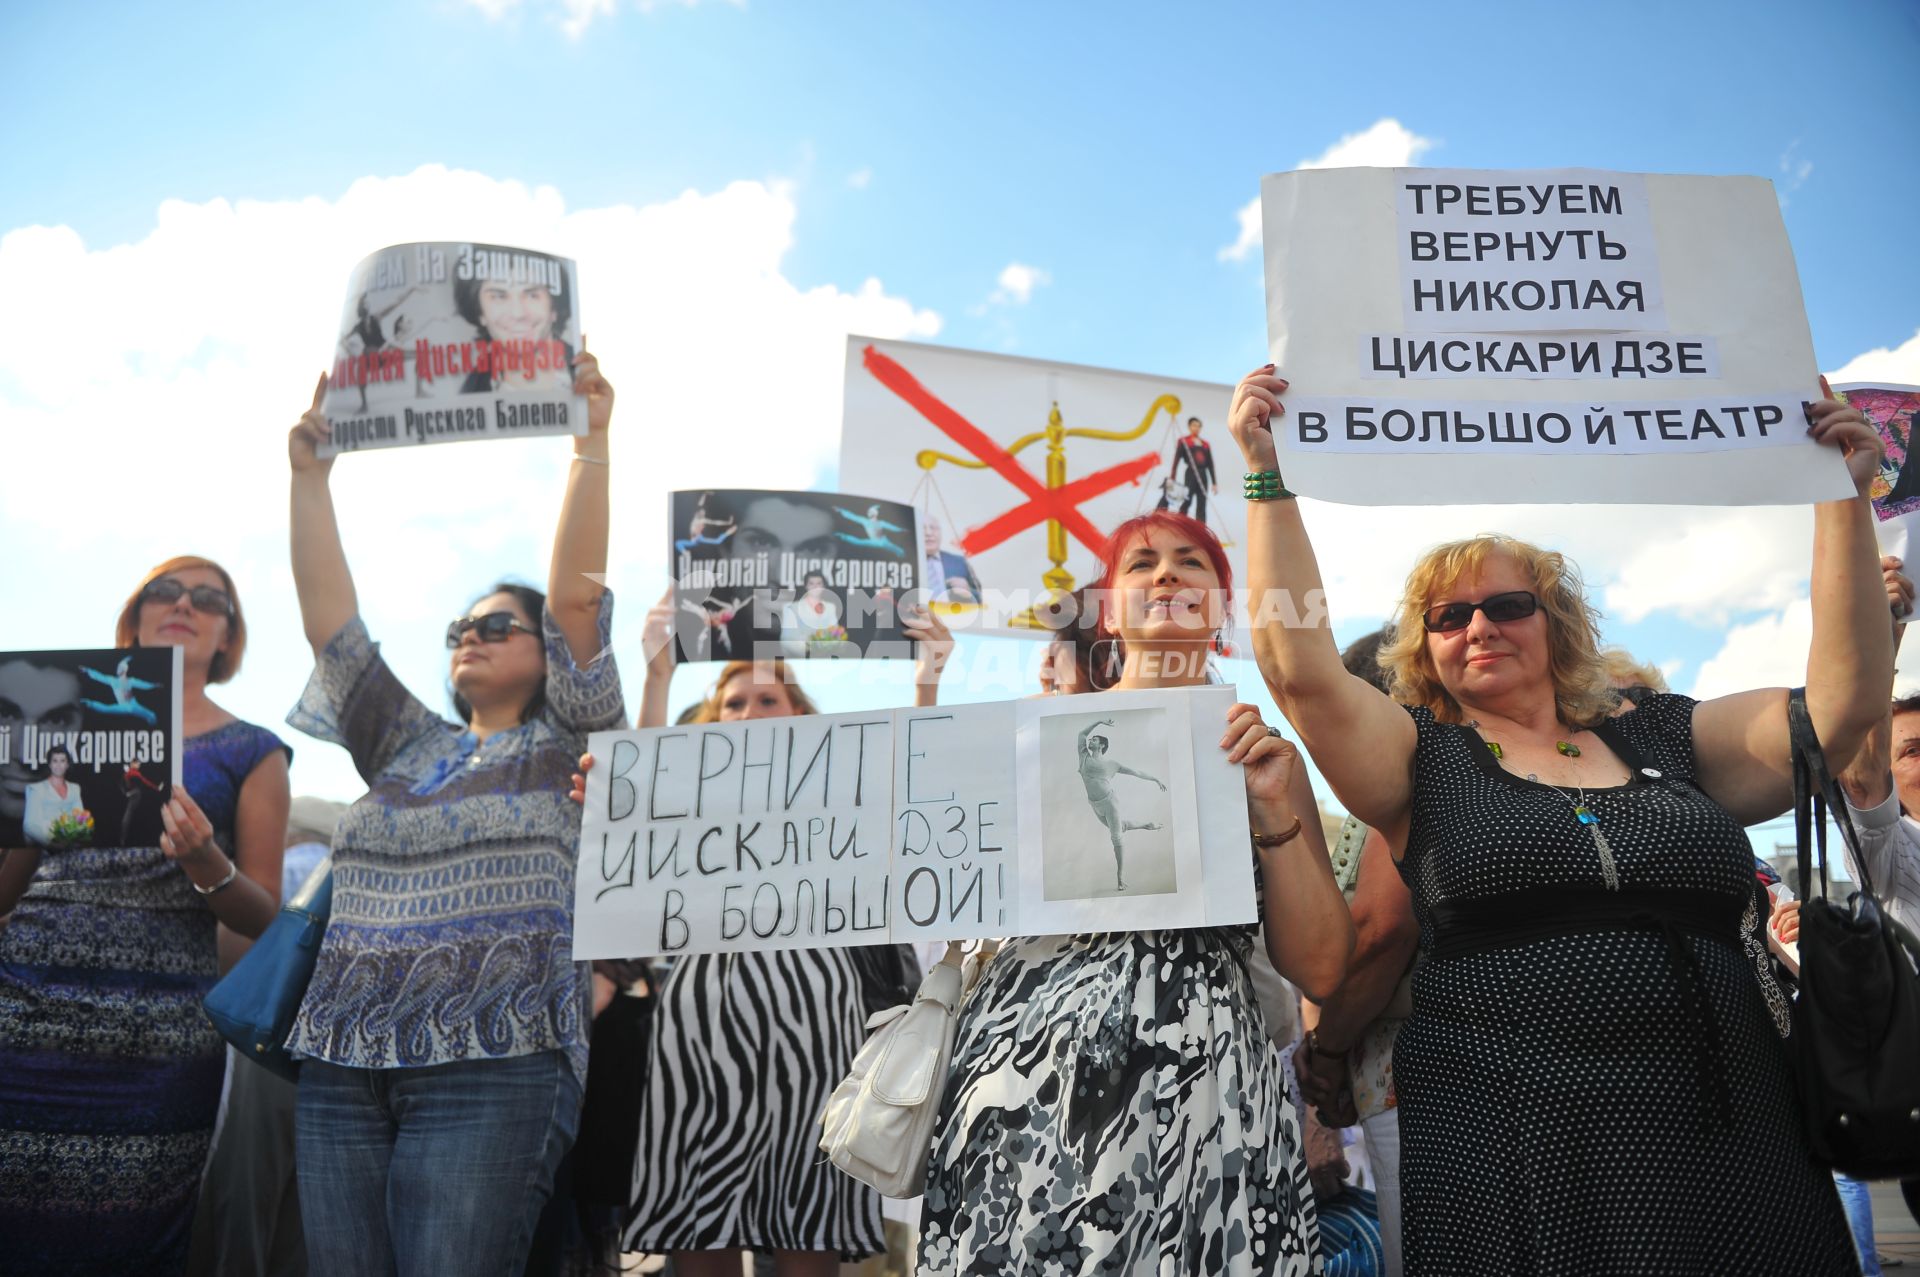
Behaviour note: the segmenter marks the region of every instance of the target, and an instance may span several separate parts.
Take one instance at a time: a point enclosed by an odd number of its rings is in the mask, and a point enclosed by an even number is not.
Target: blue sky
[[[1262,174],[1293,167],[1389,120],[1427,164],[1761,174],[1777,184],[1823,368],[1881,350],[1869,374],[1920,383],[1920,256],[1911,243],[1920,193],[1920,8],[1911,3],[1510,5],[803,4],[602,0],[406,0],[302,6],[24,3],[0,6],[1,85],[0,318],[0,530],[34,545],[52,519],[63,527],[58,568],[18,561],[0,581],[7,647],[103,643],[119,598],[148,563],[189,543],[236,560],[259,607],[257,659],[227,697],[235,710],[275,723],[298,690],[306,655],[286,611],[282,437],[324,352],[347,269],[381,243],[470,233],[427,212],[497,195],[513,228],[548,224],[582,261],[587,324],[622,389],[621,446],[659,459],[655,482],[714,482],[714,439],[743,415],[786,418],[789,430],[739,424],[738,473],[775,487],[831,480],[840,337],[850,329],[1224,382],[1266,358],[1258,257],[1222,260]],[[1727,678],[1770,676],[1794,643],[1806,572],[1805,511],[1610,511],[1488,512],[1504,525],[1561,531],[1615,617],[1611,636],[1674,668],[1682,691],[1718,659]],[[435,624],[503,569],[539,580],[559,469],[541,452],[518,489],[499,477],[531,444],[499,444],[434,458],[353,458],[364,472],[337,481],[344,515],[414,507],[403,528],[414,589],[368,573],[372,541],[353,547],[369,621],[390,626],[396,666],[437,704]],[[886,672],[822,676],[829,708],[903,696],[905,683]],[[621,643],[633,647],[659,555],[650,545],[628,554]],[[1392,511],[1372,553],[1389,579],[1422,543],[1425,521]],[[306,745],[295,786],[351,797],[342,758]],[[78,450],[122,460],[63,506],[48,491]],[[657,491],[632,490],[631,542],[656,526]],[[1343,633],[1385,608],[1379,592],[1345,601]],[[54,278],[86,302],[19,305]],[[88,589],[54,610],[36,603],[78,579]],[[511,527],[476,521],[475,506],[512,510]]]

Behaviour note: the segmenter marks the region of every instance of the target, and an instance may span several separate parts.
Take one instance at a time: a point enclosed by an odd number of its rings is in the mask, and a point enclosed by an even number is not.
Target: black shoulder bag
[[[1793,1040],[1802,1110],[1814,1162],[1860,1179],[1900,1178],[1920,1174],[1920,942],[1879,910],[1846,803],[1827,767],[1800,688],[1789,700],[1789,723],[1794,759],[1795,824],[1800,912],[1800,992],[1795,1004]],[[1843,906],[1811,895],[1810,846],[1817,845],[1822,896],[1828,884],[1826,820],[1830,810],[1861,872],[1860,888]]]

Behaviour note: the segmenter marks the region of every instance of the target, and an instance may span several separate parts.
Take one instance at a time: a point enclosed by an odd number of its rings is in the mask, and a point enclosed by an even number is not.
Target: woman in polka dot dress
[[[1406,1274],[1845,1274],[1859,1271],[1832,1179],[1809,1161],[1782,1035],[1789,1027],[1758,943],[1746,824],[1782,813],[1792,800],[1785,690],[1772,688],[1703,701],[1657,694],[1615,720],[1593,613],[1572,567],[1559,555],[1504,537],[1481,537],[1430,550],[1410,574],[1393,644],[1381,652],[1400,704],[1344,671],[1328,628],[1268,626],[1255,633],[1255,654],[1280,706],[1341,801],[1388,841],[1415,901],[1423,957],[1394,1061],[1402,1122]],[[1812,438],[1841,451],[1861,497],[1815,507],[1814,638],[1807,671],[1808,709],[1836,767],[1853,755],[1884,700],[1891,641],[1866,490],[1878,468],[1879,440],[1857,411],[1826,400],[1809,406]],[[1256,611],[1266,589],[1308,598],[1321,584],[1297,504],[1284,496],[1250,505],[1249,566]],[[1236,390],[1231,426],[1252,471],[1272,471],[1285,383],[1269,365]]]

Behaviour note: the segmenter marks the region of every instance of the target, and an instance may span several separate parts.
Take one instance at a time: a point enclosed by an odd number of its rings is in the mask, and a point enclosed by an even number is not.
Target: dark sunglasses
[[[511,612],[498,611],[476,617],[464,617],[449,623],[446,633],[446,645],[449,650],[458,648],[467,631],[476,631],[482,642],[495,643],[506,641],[515,630],[534,635],[537,631],[518,620]]]
[[[161,577],[148,584],[141,593],[141,603],[152,602],[172,604],[184,596],[188,598],[193,609],[203,614],[229,617],[233,616],[233,603],[230,595],[217,588],[203,585],[190,588],[174,578]]]
[[[1490,621],[1502,623],[1520,620],[1534,615],[1538,608],[1538,599],[1529,591],[1514,591],[1494,595],[1478,602],[1450,602],[1429,608],[1422,616],[1424,627],[1428,632],[1443,633],[1457,631],[1469,625],[1475,611],[1483,611]]]

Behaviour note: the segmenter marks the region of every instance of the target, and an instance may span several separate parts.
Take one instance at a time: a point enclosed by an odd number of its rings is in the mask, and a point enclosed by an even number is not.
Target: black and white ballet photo
[[[1166,894],[1176,891],[1167,711],[1157,708],[1102,713],[1055,715],[1041,719],[1039,756],[1042,836],[1043,898],[1052,901]]]

